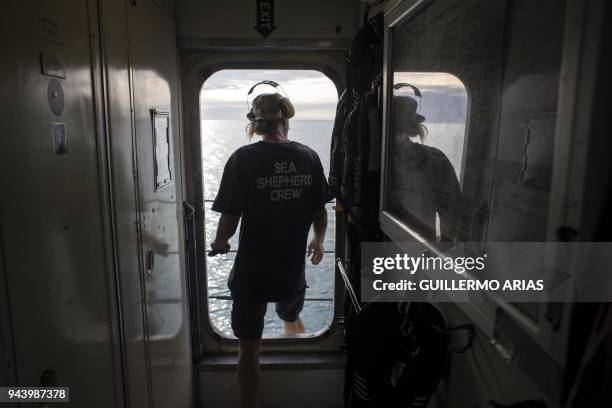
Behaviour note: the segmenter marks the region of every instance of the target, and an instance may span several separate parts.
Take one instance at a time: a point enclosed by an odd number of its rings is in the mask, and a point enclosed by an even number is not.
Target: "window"
[[[334,116],[338,94],[334,83],[321,72],[310,70],[223,70],[215,73],[204,83],[200,96],[202,140],[202,160],[207,246],[214,237],[219,214],[210,210],[217,193],[224,165],[231,154],[240,146],[250,143],[246,134],[247,94],[252,85],[263,80],[272,80],[280,84],[295,106],[297,115],[290,122],[289,138],[309,146],[317,152],[327,175],[329,164],[329,149]],[[335,215],[331,202],[328,206],[329,221],[325,245],[326,254],[322,262],[316,266],[306,262],[306,278],[308,286],[302,316],[306,333],[314,336],[323,331],[330,325],[333,317],[335,222]],[[227,279],[232,267],[238,244],[238,234],[231,239],[232,252],[207,259],[208,302],[209,318],[212,327],[222,336],[233,337],[230,324],[231,300],[227,284]],[[269,305],[265,319],[264,338],[283,336],[283,322],[276,316],[273,305]],[[249,99],[260,93],[274,92],[274,88],[263,85],[257,87]],[[251,143],[260,139],[254,134]]]

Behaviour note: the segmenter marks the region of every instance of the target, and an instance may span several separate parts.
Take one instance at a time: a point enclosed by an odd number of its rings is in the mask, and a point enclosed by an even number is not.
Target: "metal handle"
[[[514,355],[514,350],[512,346],[508,346],[502,343],[495,339],[491,339],[490,342],[491,344],[498,353],[503,360],[507,363],[511,363],[513,359]]]
[[[146,266],[146,270],[149,277],[152,273],[154,266],[155,256],[153,250],[149,248],[146,253],[146,260],[145,258]]]
[[[352,304],[356,311],[360,313],[362,309],[354,290],[351,284],[347,273],[345,269],[341,258],[337,258],[336,262],[340,273],[343,279]]]
[[[188,281],[188,294],[190,310],[190,318],[192,357],[196,364],[200,363],[202,356],[202,345],[200,328],[200,306],[199,295],[200,283],[198,267],[198,261],[197,222],[197,214],[194,206],[187,202],[183,202],[184,210],[185,247],[186,253],[186,261]]]

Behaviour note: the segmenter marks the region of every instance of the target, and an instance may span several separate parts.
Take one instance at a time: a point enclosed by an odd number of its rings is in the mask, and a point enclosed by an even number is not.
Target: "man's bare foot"
[[[304,326],[302,321],[299,317],[296,321],[292,322],[290,322],[284,321],[284,324],[285,334],[291,335],[294,334],[301,334],[305,333],[305,331]]]

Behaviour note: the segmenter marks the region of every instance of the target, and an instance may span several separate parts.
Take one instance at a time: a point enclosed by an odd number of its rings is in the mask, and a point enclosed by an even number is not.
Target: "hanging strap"
[[[368,21],[369,12],[371,7],[369,3],[366,3],[365,9],[364,12],[363,22],[363,26],[366,26]]]

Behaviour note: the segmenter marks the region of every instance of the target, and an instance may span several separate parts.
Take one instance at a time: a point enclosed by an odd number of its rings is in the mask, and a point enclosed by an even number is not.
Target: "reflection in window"
[[[407,231],[415,232],[428,240],[453,239],[453,234],[458,233],[455,240],[483,243],[486,238],[491,195],[496,164],[498,125],[501,92],[502,54],[504,47],[504,19],[507,2],[495,0],[483,2],[467,2],[459,0],[425,2],[423,7],[404,14],[389,28],[390,45],[388,78],[391,86],[407,83],[421,90],[422,98],[417,97],[413,89],[406,86],[394,90],[396,96],[412,96],[418,103],[417,112],[425,117],[423,124],[428,128],[428,133],[422,142],[417,138],[410,138],[410,142],[421,143],[419,149],[439,157],[438,173],[402,174],[398,160],[406,151],[394,152],[396,140],[392,127],[394,111],[388,110],[385,146],[385,177],[395,174],[396,180],[384,180],[384,197],[380,226],[395,240],[411,240],[411,235]],[[423,190],[425,196],[419,207],[413,208],[406,203],[395,203],[389,198],[394,186],[416,193]],[[460,200],[450,207],[444,207],[456,189],[444,186],[453,180],[444,162],[450,163],[461,192]],[[445,222],[441,214],[445,209],[452,222]],[[443,185],[441,192],[432,188],[434,181]],[[390,106],[395,96],[387,91],[387,101]],[[406,176],[415,178],[413,187],[406,180]],[[426,204],[440,207],[426,212]],[[434,166],[427,166],[428,172],[434,170]],[[417,186],[420,176],[423,186]],[[438,180],[430,180],[436,174]],[[455,231],[457,221],[459,232]]]
[[[466,88],[455,76],[445,73],[426,73],[394,72],[393,77],[393,94],[390,99],[389,146],[386,207],[389,212],[418,231],[425,238],[430,241],[438,240],[453,241],[459,233],[461,193],[460,183],[465,137],[467,104],[468,100]]]
[[[245,131],[246,123],[246,98],[248,90],[254,84],[265,79],[277,81],[291,99],[296,108],[296,117],[290,121],[289,138],[309,146],[317,152],[327,173],[329,166],[329,147],[337,97],[337,91],[332,81],[320,72],[305,70],[223,70],[212,75],[203,85],[200,98],[201,109],[202,151],[206,231],[206,245],[213,240],[219,215],[211,210],[212,202],[216,196],[224,166],[230,155],[240,146],[258,141],[255,135],[249,143]],[[306,262],[306,278],[308,286],[303,310],[300,316],[304,322],[306,333],[314,334],[327,328],[333,319],[335,213],[331,203],[327,207],[329,216],[325,247],[326,253],[322,262],[315,266]],[[207,258],[208,305],[210,322],[216,331],[227,337],[232,336],[230,315],[232,302],[227,284],[238,244],[238,232],[230,241],[233,250],[226,255]],[[283,335],[283,325],[270,304],[265,317],[264,338]],[[272,88],[258,87],[256,93],[273,92]],[[264,256],[279,256],[271,253]]]

